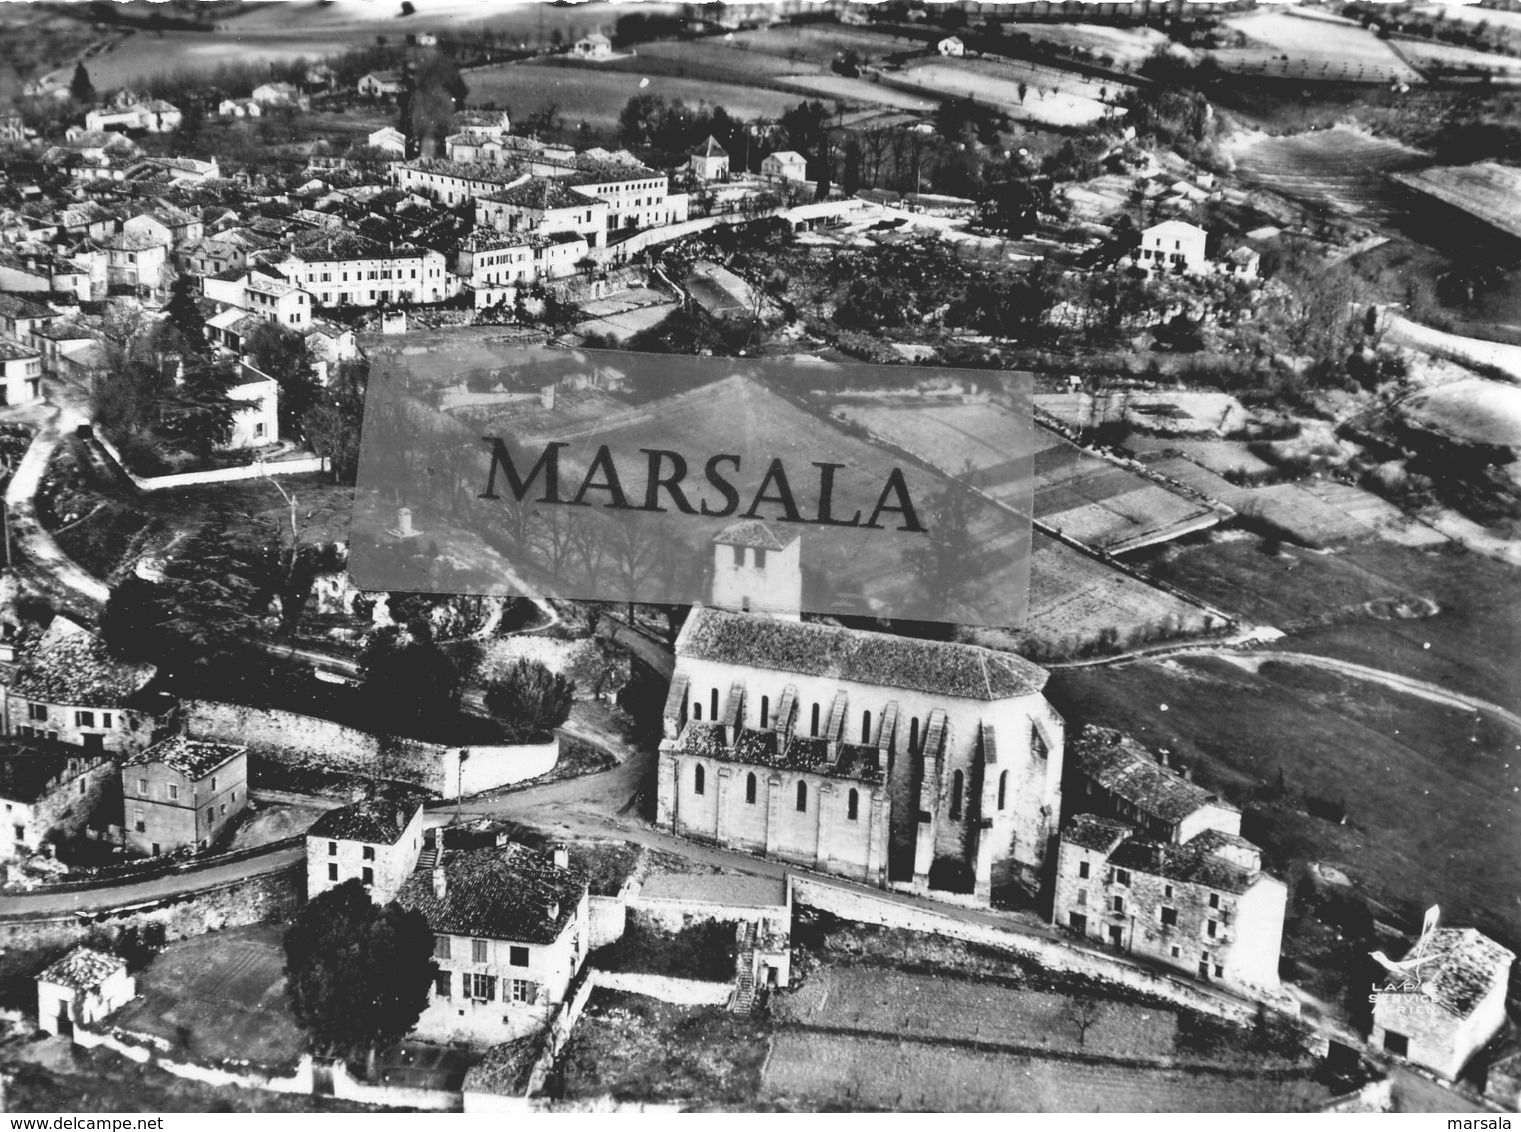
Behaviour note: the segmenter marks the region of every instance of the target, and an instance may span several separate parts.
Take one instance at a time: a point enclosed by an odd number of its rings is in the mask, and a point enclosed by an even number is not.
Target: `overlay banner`
[[[813,613],[1019,627],[1027,608],[1033,483],[1031,377],[1017,372],[842,364],[810,359],[711,358],[526,347],[497,340],[379,352],[371,359],[349,567],[361,589],[680,604],[701,603],[765,613]]]

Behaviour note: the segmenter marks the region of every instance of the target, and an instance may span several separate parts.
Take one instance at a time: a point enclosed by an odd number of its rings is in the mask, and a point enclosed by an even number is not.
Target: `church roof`
[[[915,691],[933,695],[988,701],[1037,694],[1046,683],[1047,671],[1017,655],[966,644],[918,639],[809,622],[792,622],[698,607],[690,615],[677,642],[677,661],[688,658]]]

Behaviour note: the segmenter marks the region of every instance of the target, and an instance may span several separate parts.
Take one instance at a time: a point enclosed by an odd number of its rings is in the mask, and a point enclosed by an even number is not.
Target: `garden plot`
[[[1385,174],[1417,165],[1428,159],[1422,152],[1387,140],[1374,138],[1354,128],[1339,125],[1329,130],[1282,137],[1258,133],[1237,135],[1227,144],[1227,152],[1234,162],[1237,173],[1247,182],[1279,193],[1318,209],[1334,211],[1374,221],[1383,221],[1403,211],[1403,205],[1387,183]]]
[[[1253,46],[1217,50],[1210,53],[1222,69],[1233,72],[1299,80],[1381,84],[1404,83],[1412,85],[1424,82],[1423,77],[1371,31],[1349,21],[1311,18],[1279,11],[1258,11],[1227,19],[1224,23],[1253,41]]]
[[[1236,398],[1229,394],[1210,391],[1150,393],[1122,390],[1113,392],[1036,394],[1036,406],[1069,427],[1086,429],[1098,421],[1122,420],[1138,428],[1167,435],[1207,436],[1229,434],[1246,426],[1250,415]]]

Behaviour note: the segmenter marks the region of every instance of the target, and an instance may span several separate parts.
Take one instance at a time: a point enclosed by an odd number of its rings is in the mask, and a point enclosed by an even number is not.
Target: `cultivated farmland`
[[[1229,18],[1224,23],[1253,41],[1252,47],[1220,49],[1211,53],[1222,69],[1242,74],[1310,81],[1380,84],[1404,83],[1414,85],[1423,82],[1423,77],[1372,32],[1345,20],[1309,17],[1278,11],[1259,11]]]
[[[620,113],[629,98],[642,93],[695,105],[721,105],[736,117],[775,119],[797,104],[799,95],[756,86],[605,69],[593,63],[528,62],[472,71],[468,77],[471,104],[480,106],[488,102],[510,107],[520,116],[552,104],[568,123],[588,122],[598,130],[615,129]]]
[[[1332,129],[1279,138],[1259,133],[1237,135],[1229,142],[1228,151],[1240,176],[1248,182],[1270,189],[1318,209],[1330,210],[1374,221],[1386,220],[1404,210],[1388,184],[1384,174],[1420,164],[1426,157],[1420,151],[1389,141],[1377,139],[1350,127],[1338,126]]]
[[[1002,59],[931,59],[922,60],[886,76],[891,82],[906,83],[917,89],[945,98],[967,98],[995,106],[1015,118],[1053,126],[1074,126],[1091,124],[1112,111],[1103,99],[1106,83],[1042,65]],[[1114,96],[1119,92],[1110,88],[1107,95]],[[1021,83],[1027,87],[1021,98]]]
[[[1521,81],[1521,58],[1480,51],[1453,45],[1423,40],[1400,39],[1395,45],[1395,50],[1413,66],[1427,72],[1460,77],[1466,75],[1478,76],[1493,75],[1497,81]]]

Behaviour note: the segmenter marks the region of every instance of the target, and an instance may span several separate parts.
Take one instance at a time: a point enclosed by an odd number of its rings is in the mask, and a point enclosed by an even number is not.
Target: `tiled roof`
[[[784,550],[784,544],[768,525],[759,520],[745,520],[730,525],[713,537],[712,541],[724,545],[750,547],[776,551]]]
[[[522,177],[525,171],[513,165],[469,162],[459,162],[434,158],[420,158],[406,163],[400,167],[421,172],[493,184],[508,185]]]
[[[103,246],[110,249],[136,251],[157,248],[165,248],[169,246],[163,238],[150,232],[134,232],[124,231],[114,235],[105,241]]]
[[[101,638],[60,616],[55,618],[31,655],[23,664],[10,692],[33,701],[64,706],[114,708],[144,688],[157,672],[153,665],[124,663],[111,657]]]
[[[538,210],[543,210],[585,207],[595,199],[576,192],[559,179],[551,178],[532,178],[522,183],[485,197],[489,201]]]
[[[699,607],[692,611],[678,639],[676,655],[775,671],[831,678],[883,687],[909,689],[932,694],[987,701],[1035,694],[1046,684],[1047,671],[1017,655],[964,644],[916,639],[807,622],[793,622]]]
[[[528,246],[532,241],[528,232],[505,233],[484,227],[475,231],[460,241],[455,250],[477,253],[508,248]]]
[[[0,337],[0,361],[11,361],[39,357],[39,351],[25,346],[12,339],[5,337]]]
[[[189,739],[180,733],[150,746],[124,761],[123,765],[137,765],[153,763],[163,764],[193,780],[198,780],[246,751],[246,747]]]
[[[0,754],[0,799],[10,802],[32,804],[46,796],[60,780],[71,781],[74,776],[68,774],[70,763],[81,757],[47,753],[11,747]],[[92,765],[98,761],[85,756],[82,761]]]
[[[1083,848],[1095,850],[1108,854],[1119,842],[1135,833],[1132,827],[1118,821],[1091,814],[1080,814],[1075,817],[1061,836],[1062,842]]]
[[[402,243],[387,244],[348,232],[329,230],[310,234],[295,248],[291,258],[308,263],[331,261],[412,258],[429,254],[426,249]]]
[[[80,947],[71,952],[47,968],[38,976],[38,980],[69,987],[77,991],[87,991],[99,986],[104,980],[127,967],[126,961],[117,956],[90,948]]]
[[[693,151],[693,156],[708,157],[717,157],[728,156],[727,151],[723,149],[714,137],[710,134],[702,146]]]
[[[25,319],[56,318],[58,314],[48,306],[30,300],[21,295],[0,292],[0,316],[14,319],[18,318]]]
[[[516,843],[500,848],[483,849],[444,857],[446,888],[443,898],[436,896],[432,871],[419,870],[407,881],[395,899],[404,907],[422,912],[434,933],[463,935],[525,943],[547,944],[555,941],[571,921],[588,886],[586,875],[575,868],[561,869],[548,857]]]
[[[1108,792],[1132,804],[1144,813],[1175,824],[1206,805],[1233,809],[1218,797],[1161,765],[1129,736],[1117,731],[1089,725],[1067,748],[1071,765]]]
[[[327,811],[306,831],[309,837],[392,845],[400,839],[421,805],[417,802],[405,803],[389,799],[372,799]]]
[[[1497,984],[1505,986],[1515,954],[1473,928],[1439,928],[1431,933],[1423,954],[1434,957],[1433,961],[1417,968],[1418,976],[1433,1001],[1460,1019],[1467,1018]]]
[[[56,341],[81,340],[93,340],[98,332],[94,329],[81,323],[67,319],[61,319],[45,325],[36,326],[31,332],[34,336]]]
[[[1110,864],[1153,876],[1204,886],[1211,889],[1238,894],[1245,892],[1262,874],[1260,868],[1247,868],[1221,855],[1218,850],[1228,846],[1255,847],[1241,838],[1211,830],[1201,834],[1181,845],[1159,843],[1134,837],[1121,844],[1108,858]]]

